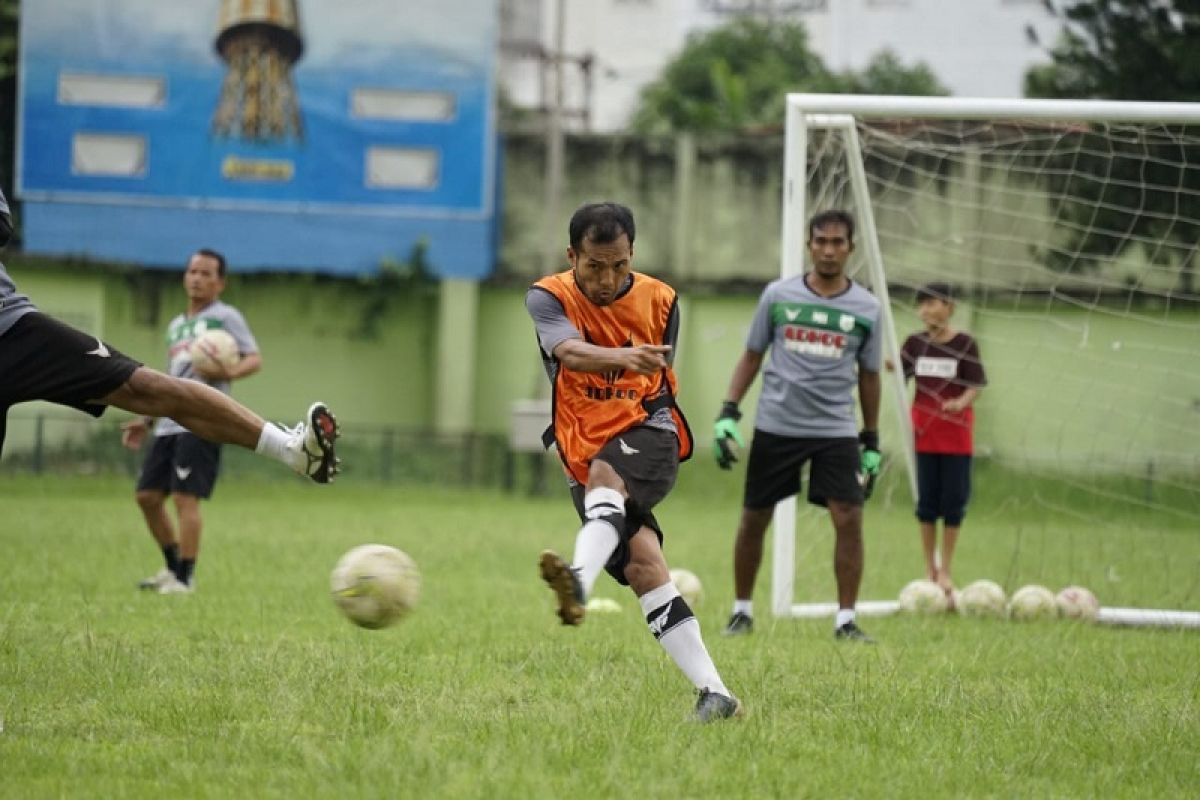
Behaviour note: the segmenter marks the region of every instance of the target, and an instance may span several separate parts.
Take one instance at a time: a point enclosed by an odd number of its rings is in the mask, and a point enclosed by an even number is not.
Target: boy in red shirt
[[[901,357],[905,378],[915,378],[916,390],[911,412],[917,454],[918,496],[916,514],[919,523],[928,579],[937,582],[948,594],[952,591],[951,563],[970,492],[974,418],[973,403],[987,381],[976,341],[967,333],[954,329],[949,322],[955,307],[950,287],[943,283],[930,283],[917,291],[917,313],[925,327],[924,331],[910,335],[903,344]],[[938,518],[944,522],[940,559],[935,559]]]

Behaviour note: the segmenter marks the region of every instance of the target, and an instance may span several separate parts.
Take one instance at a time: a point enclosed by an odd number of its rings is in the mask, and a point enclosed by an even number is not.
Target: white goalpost
[[[782,216],[781,277],[803,273],[807,220],[813,211],[836,206],[850,209],[858,222],[856,277],[881,300],[884,357],[900,365],[897,314],[911,327],[911,289],[934,280],[948,281],[965,300],[988,366],[1022,377],[1011,414],[985,406],[989,427],[977,433],[976,454],[1010,479],[1056,486],[1074,498],[1072,506],[1050,490],[1016,491],[1010,508],[1018,520],[1044,514],[1065,520],[1060,529],[1028,523],[1018,527],[1007,569],[1013,581],[1038,582],[1040,568],[1049,582],[1068,574],[1102,582],[1100,621],[1116,624],[1200,627],[1200,611],[1107,605],[1106,597],[1123,601],[1122,569],[1153,569],[1138,552],[1121,561],[1114,524],[1103,509],[1129,507],[1166,520],[1163,531],[1147,532],[1169,560],[1177,531],[1200,532],[1200,369],[1188,364],[1200,355],[1200,273],[1197,249],[1200,245],[1200,104],[792,94],[787,97]],[[777,504],[773,523],[772,613],[779,618],[833,615],[836,603],[797,602],[796,498]],[[891,482],[916,499],[916,462],[903,373],[885,372],[885,447],[908,480]],[[856,606],[861,614],[889,614],[899,609],[895,600],[865,600]],[[1183,607],[1200,607],[1195,580],[1171,598]],[[1039,566],[1029,548],[1068,564]]]

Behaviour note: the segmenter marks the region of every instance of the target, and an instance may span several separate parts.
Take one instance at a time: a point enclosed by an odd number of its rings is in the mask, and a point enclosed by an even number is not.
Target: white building
[[[553,102],[552,60],[557,32],[557,9],[563,8],[564,104],[575,128],[587,126],[599,132],[624,128],[637,104],[639,92],[683,46],[689,33],[706,30],[739,13],[803,21],[809,30],[812,47],[832,71],[861,70],[883,49],[892,49],[906,66],[924,62],[955,96],[1021,97],[1025,71],[1032,65],[1046,60],[1043,51],[1029,41],[1027,30],[1033,30],[1044,46],[1055,42],[1061,23],[1049,15],[1041,0],[501,0],[500,82],[508,98],[519,107],[538,108]]]

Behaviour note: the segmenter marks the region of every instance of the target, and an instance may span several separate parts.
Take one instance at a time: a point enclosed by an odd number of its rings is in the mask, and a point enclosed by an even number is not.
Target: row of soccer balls
[[[945,612],[953,608],[963,615],[1006,617],[1017,620],[1045,619],[1059,617],[1088,621],[1097,619],[1100,608],[1098,600],[1090,590],[1079,586],[1068,586],[1056,594],[1044,586],[1032,584],[1021,587],[1009,599],[1000,585],[990,580],[978,580],[948,596],[944,590],[931,580],[919,579],[908,583],[899,594],[899,607],[905,612],[933,614]]]
[[[385,628],[403,619],[418,603],[421,587],[421,576],[415,561],[401,550],[382,544],[368,544],[353,548],[341,557],[331,574],[331,593],[335,605],[352,623],[368,629]],[[671,570],[671,577],[687,602],[694,606],[699,602],[702,592],[700,580],[694,573],[683,569]],[[619,605],[610,600],[599,602],[593,600],[588,610],[601,611],[619,610]]]

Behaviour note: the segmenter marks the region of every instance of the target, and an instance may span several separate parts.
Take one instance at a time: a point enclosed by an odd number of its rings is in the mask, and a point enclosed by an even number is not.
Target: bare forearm
[[[237,380],[248,377],[260,371],[262,367],[262,359],[259,353],[252,353],[244,357],[235,365],[228,369],[230,380]]]
[[[976,387],[968,387],[960,397],[961,407],[964,409],[972,406],[981,391]]]
[[[881,381],[879,372],[860,371],[858,382],[860,407],[862,412],[864,430],[877,431],[878,427],[879,410],[881,402]]]
[[[761,366],[762,354],[746,350],[735,366],[726,395],[725,399],[739,404],[754,381]]]
[[[626,369],[643,374],[652,374],[668,366],[666,359],[672,348],[667,345],[637,345],[630,347],[604,347],[588,343],[578,339],[568,339],[558,344],[554,349],[554,356],[565,368],[578,372],[604,372],[621,369]]]

